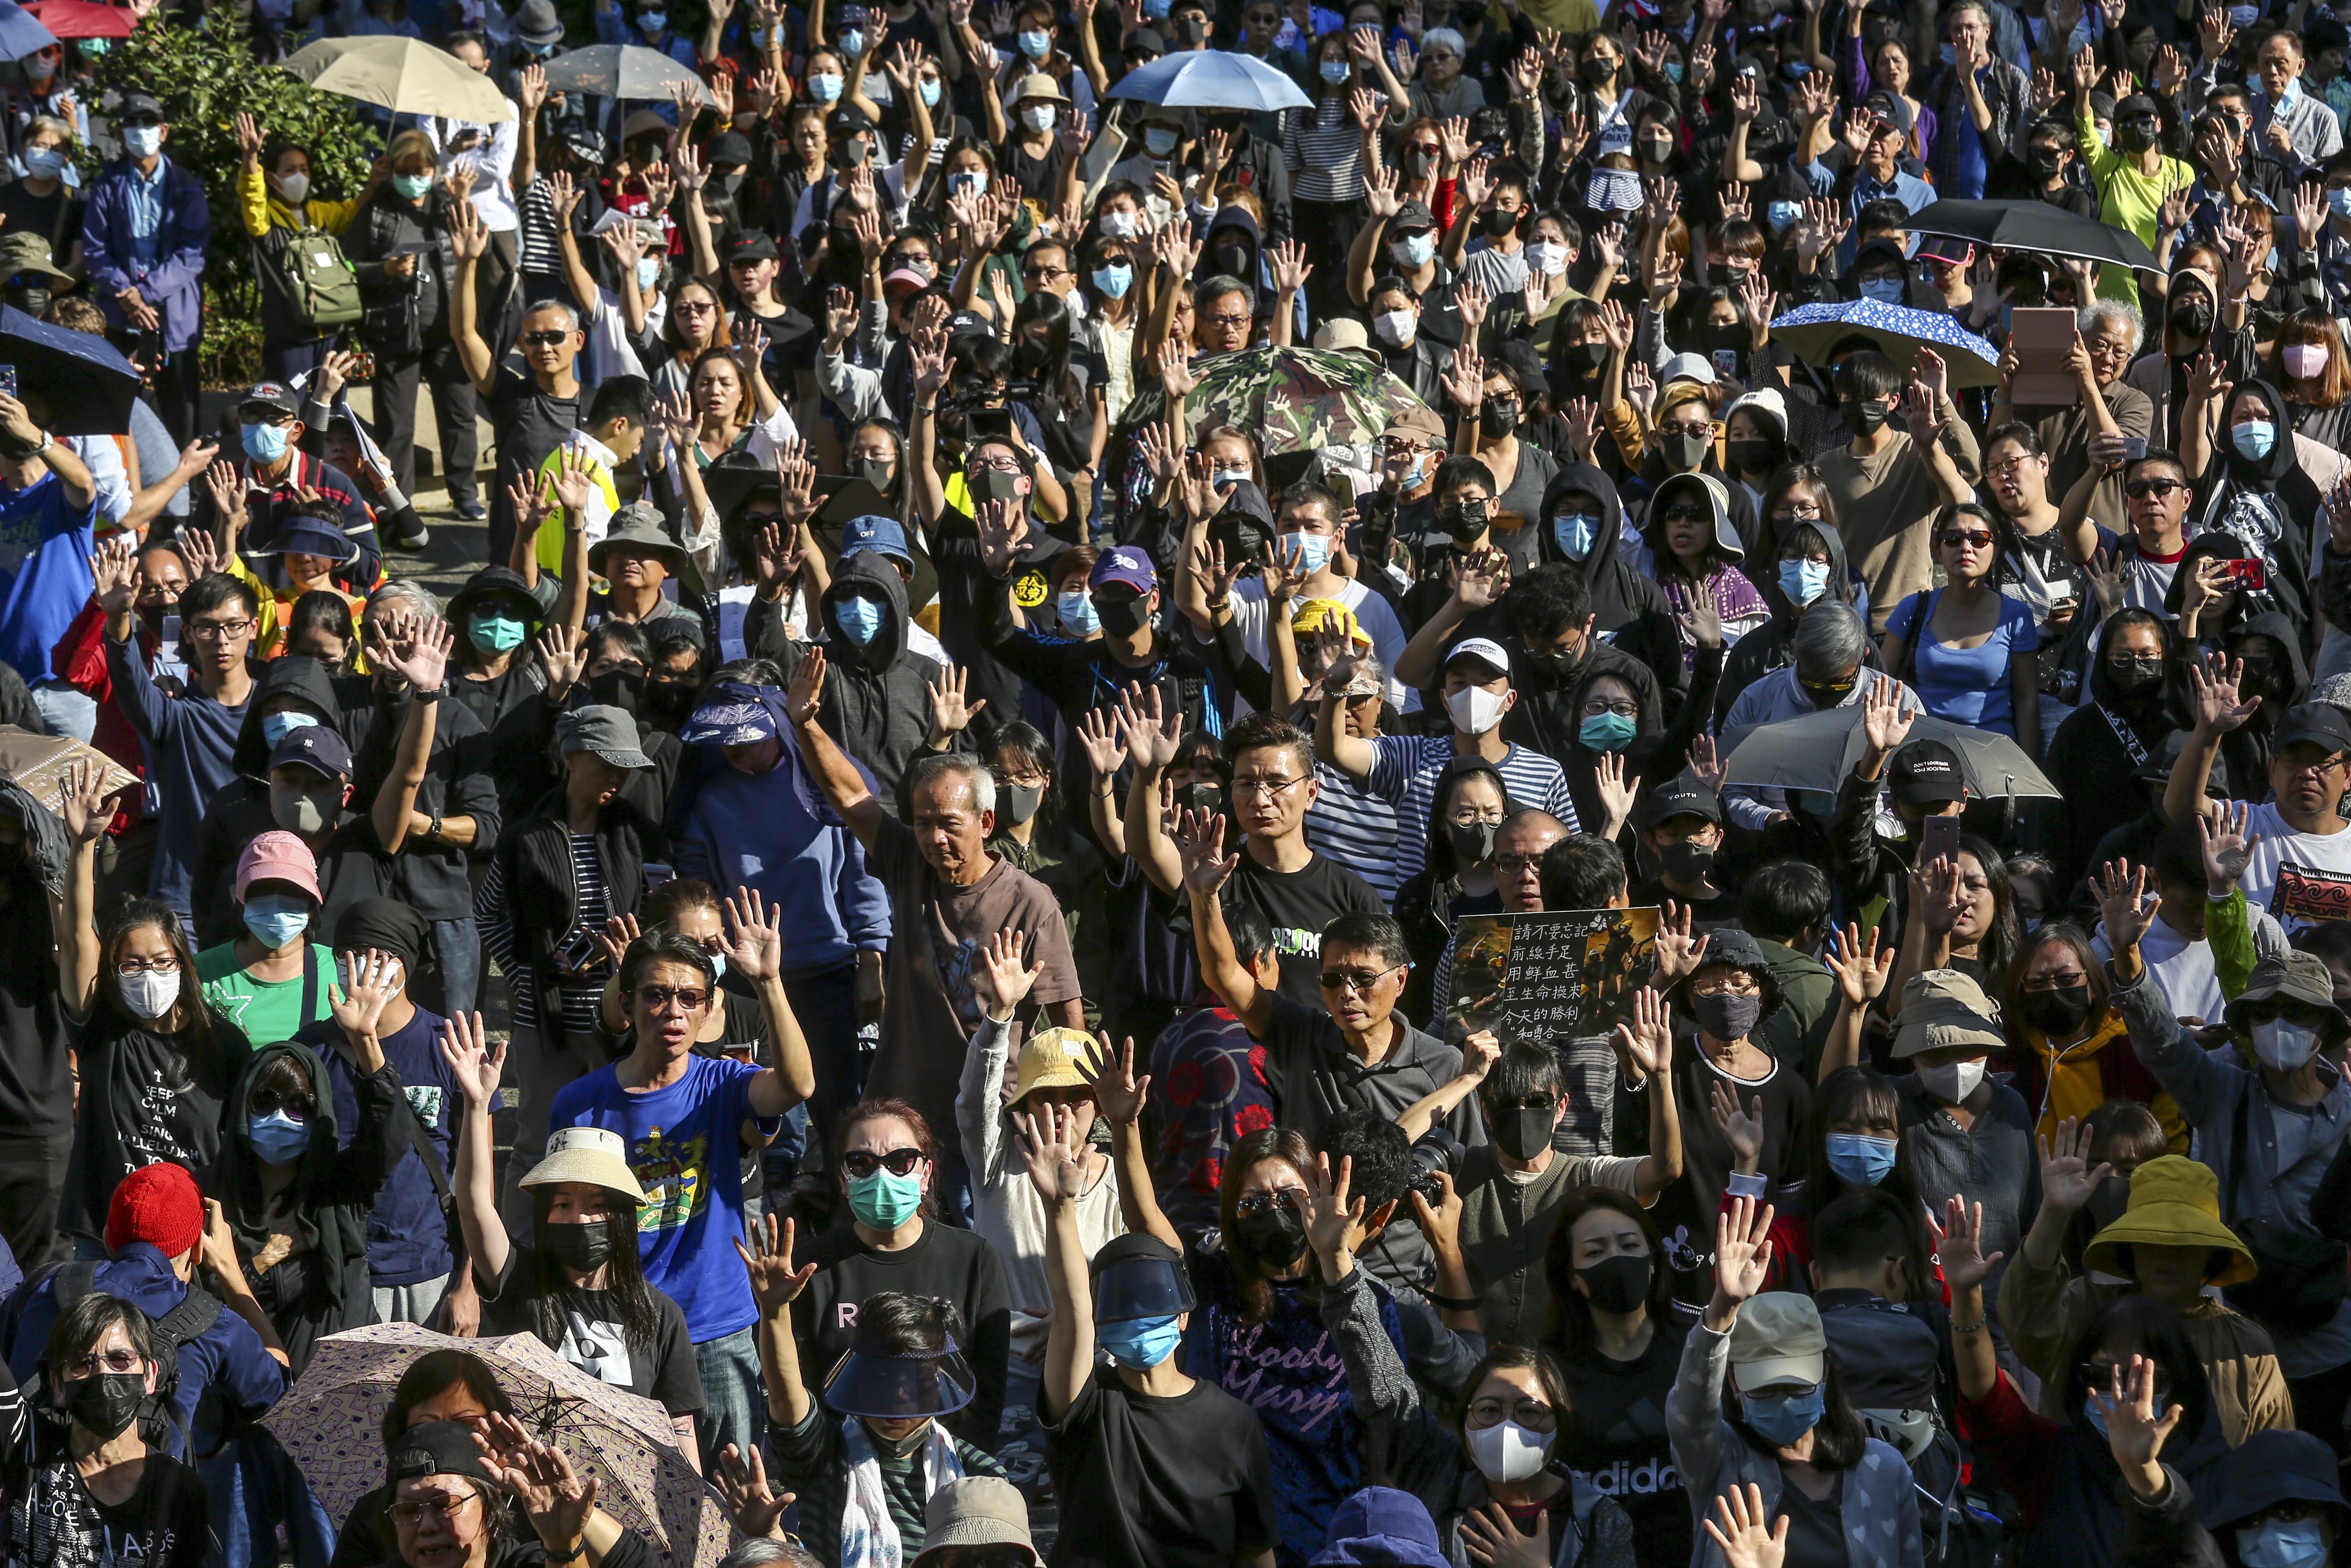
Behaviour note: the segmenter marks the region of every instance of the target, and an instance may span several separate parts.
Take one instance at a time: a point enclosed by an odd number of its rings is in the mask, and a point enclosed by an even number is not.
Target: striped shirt
[[[1399,820],[1394,803],[1347,776],[1343,770],[1318,761],[1314,769],[1321,787],[1317,800],[1305,815],[1304,831],[1310,848],[1359,874],[1391,908],[1403,879],[1395,867]]]
[[[514,1029],[538,1029],[537,995],[528,981],[528,962],[516,945],[501,861],[494,857],[475,896],[474,910],[483,948],[507,978],[512,997],[511,1019]],[[601,932],[612,912],[600,854],[593,833],[570,833],[569,843],[580,916],[562,946],[582,933]],[[601,1029],[599,1008],[603,981],[600,978],[584,985],[562,984],[563,1027],[567,1035],[584,1038]]]
[[[1293,199],[1328,203],[1361,201],[1364,192],[1362,163],[1363,132],[1348,110],[1346,92],[1319,96],[1308,125],[1309,110],[1293,110],[1287,118],[1284,143],[1285,160],[1290,172]]]
[[[1378,737],[1372,741],[1375,758],[1367,783],[1371,791],[1395,803],[1398,825],[1395,875],[1401,885],[1426,867],[1426,836],[1437,779],[1457,756],[1451,735],[1426,737]],[[1513,744],[1496,766],[1504,779],[1513,806],[1540,808],[1558,818],[1572,831],[1580,831],[1574,807],[1561,765],[1549,756]]]

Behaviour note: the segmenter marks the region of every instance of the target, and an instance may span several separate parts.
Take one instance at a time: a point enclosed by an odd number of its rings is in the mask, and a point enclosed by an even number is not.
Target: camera
[[[1412,1145],[1407,1191],[1418,1193],[1434,1208],[1443,1202],[1443,1189],[1437,1176],[1457,1174],[1465,1151],[1460,1142],[1441,1127],[1433,1127]]]

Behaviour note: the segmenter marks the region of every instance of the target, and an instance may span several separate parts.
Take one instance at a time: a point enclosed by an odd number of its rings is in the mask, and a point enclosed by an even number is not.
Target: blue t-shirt
[[[752,1114],[747,1084],[762,1070],[747,1062],[695,1056],[678,1082],[664,1089],[637,1093],[621,1089],[614,1066],[605,1068],[565,1087],[555,1095],[550,1128],[590,1124],[619,1134],[626,1144],[630,1164],[648,1196],[638,1220],[643,1274],[650,1286],[671,1296],[684,1312],[689,1337],[698,1344],[751,1327],[759,1315],[734,1242],[745,1227],[740,1155],[741,1123]]]
[[[1926,711],[1935,717],[1953,723],[2014,735],[2010,668],[2011,654],[2038,650],[2038,635],[2031,608],[2019,600],[2001,596],[1999,626],[1982,645],[1966,650],[1913,635],[1915,626],[1931,622],[1937,591],[1907,596],[1888,616],[1886,631],[1914,646],[1915,688]]]
[[[1989,171],[1989,159],[1963,90],[1958,100],[1960,112],[1943,123],[1948,126],[1955,125],[1953,182],[1950,189],[1940,193],[1947,199],[1982,199]],[[1980,84],[1989,76],[1989,67],[1977,73]]]
[[[0,656],[33,685],[52,678],[51,650],[95,590],[89,558],[94,550],[95,494],[89,505],[76,509],[68,501],[63,482],[52,472],[26,490],[0,489]]]
[[[368,1218],[366,1230],[372,1284],[386,1288],[415,1284],[448,1274],[456,1260],[433,1176],[411,1143],[403,1137],[397,1141],[392,1172]],[[465,1099],[437,1047],[444,1019],[420,1007],[403,1029],[380,1036],[380,1046],[400,1080],[410,1106],[441,1161],[444,1176],[453,1177]],[[331,1082],[339,1139],[346,1147],[359,1123],[355,1071],[344,1054],[340,1027],[329,1022],[304,1029],[296,1038],[316,1050],[324,1061]]]

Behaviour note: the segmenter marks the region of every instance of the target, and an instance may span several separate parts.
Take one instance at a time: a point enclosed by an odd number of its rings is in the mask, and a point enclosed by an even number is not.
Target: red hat
[[[203,1234],[205,1211],[202,1195],[193,1176],[182,1166],[162,1162],[133,1171],[118,1185],[109,1207],[105,1238],[110,1253],[118,1254],[131,1242],[151,1242],[168,1258],[177,1258],[197,1245]]]

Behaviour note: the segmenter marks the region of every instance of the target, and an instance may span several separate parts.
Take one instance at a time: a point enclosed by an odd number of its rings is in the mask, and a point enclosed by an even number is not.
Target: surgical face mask
[[[1165,158],[1174,152],[1179,141],[1179,132],[1173,127],[1155,124],[1144,127],[1144,139],[1146,149],[1153,157]]]
[[[309,175],[299,173],[273,178],[272,183],[282,200],[291,207],[300,207],[306,200],[310,183]]]
[[[1021,31],[1018,36],[1018,45],[1022,53],[1033,60],[1041,60],[1051,50],[1052,41],[1050,32],[1030,29]]]
[[[1665,65],[1664,73],[1670,82],[1679,84],[1685,79],[1686,68],[1682,61],[1669,59]]]
[[[1719,993],[1711,996],[1693,996],[1691,1005],[1700,1029],[1714,1039],[1727,1042],[1744,1039],[1751,1032],[1761,1014],[1762,996]]]
[[[1906,297],[1906,283],[1899,277],[1876,277],[1861,280],[1860,288],[1865,298],[1885,304],[1900,305]]]
[[[925,78],[920,81],[918,89],[923,102],[926,108],[936,108],[943,95],[943,83],[937,78]]]
[[[1322,81],[1333,86],[1344,84],[1351,78],[1353,72],[1351,65],[1344,60],[1325,60],[1320,63],[1318,69]]]
[[[2276,444],[2277,428],[2273,423],[2264,421],[2235,424],[2231,430],[2231,443],[2239,455],[2252,461],[2259,461],[2268,456]]]
[[[558,1263],[579,1273],[591,1273],[611,1259],[611,1241],[608,1224],[602,1220],[581,1223],[545,1223],[538,1228],[543,1245]]]
[[[298,1159],[308,1148],[311,1130],[307,1123],[295,1120],[281,1109],[266,1116],[249,1117],[247,1124],[248,1138],[256,1157],[267,1164],[281,1165]]]
[[[1026,822],[1035,816],[1040,807],[1044,795],[1044,787],[1038,785],[1002,785],[998,791],[1000,818],[1006,823],[1016,826]]]
[[[635,265],[635,283],[641,294],[654,288],[660,278],[662,270],[662,260],[657,257],[648,256],[640,259]]]
[[[1398,309],[1375,314],[1373,322],[1374,330],[1381,340],[1392,348],[1401,349],[1411,341],[1416,329],[1416,318],[1411,310]]]
[[[2327,193],[2327,199],[2330,209],[2337,216],[2351,221],[2351,186],[2331,187]]]
[[[145,1370],[128,1373],[98,1372],[83,1379],[64,1384],[62,1393],[63,1407],[77,1424],[104,1437],[114,1437],[131,1424],[147,1396]]]
[[[1987,1070],[1982,1061],[1970,1061],[1918,1068],[1918,1077],[1922,1085],[1928,1092],[1947,1103],[1958,1104],[1966,1101],[1981,1082]]]
[[[666,27],[667,18],[665,12],[655,10],[641,12],[636,21],[640,30],[648,36],[657,36]]]
[[[985,194],[988,189],[989,176],[985,171],[949,173],[946,182],[950,195],[974,197]]]
[[[162,131],[161,126],[142,125],[125,128],[120,134],[127,154],[135,159],[145,159],[159,156],[162,141]]]
[[[1580,562],[1588,559],[1594,545],[1601,518],[1593,514],[1570,513],[1556,517],[1552,522],[1553,538],[1568,559]]]
[[[1042,133],[1051,131],[1056,122],[1057,106],[1048,103],[1025,105],[1020,111],[1021,122],[1034,132]]]
[[[1146,1370],[1166,1361],[1180,1342],[1181,1333],[1173,1313],[1155,1317],[1123,1320],[1096,1325],[1096,1342],[1120,1364],[1138,1371]]]
[[[62,175],[67,161],[64,152],[60,149],[45,147],[25,153],[25,162],[28,177],[41,179],[55,179]]]
[[[319,725],[319,720],[309,713],[288,709],[264,716],[259,723],[265,742],[272,749],[288,735],[296,730]]]
[[[1740,1395],[1740,1402],[1745,1420],[1765,1441],[1782,1448],[1792,1445],[1818,1424],[1824,1413],[1825,1405],[1823,1388],[1817,1386],[1789,1398]]]
[[[1589,749],[1600,752],[1618,752],[1630,745],[1636,732],[1635,719],[1629,716],[1610,713],[1584,717],[1579,727],[1579,739]]]
[[[1526,256],[1529,266],[1547,277],[1556,277],[1563,275],[1567,265],[1567,253],[1565,246],[1551,241],[1533,241],[1527,246]]]
[[[133,975],[117,977],[118,990],[125,1007],[137,1017],[148,1019],[160,1019],[172,1008],[181,992],[182,973],[176,969],[169,971],[146,970]]]
[[[843,78],[839,72],[813,73],[807,81],[812,97],[820,103],[831,103],[838,99],[842,89]]]
[[[2106,1417],[2099,1403],[2099,1396],[2095,1392],[2085,1396],[2085,1416],[2087,1423],[2102,1440],[2109,1437]]]
[[[1133,238],[1140,230],[1140,214],[1132,208],[1121,208],[1103,211],[1100,215],[1101,225],[1105,235],[1120,238]]]
[[[240,428],[241,444],[247,456],[256,463],[272,464],[283,459],[289,448],[286,430],[274,424],[259,423],[243,423]]]
[[[1132,286],[1134,275],[1132,266],[1124,264],[1117,264],[1095,268],[1091,276],[1096,289],[1107,298],[1113,299],[1123,298]]]
[[[488,613],[473,616],[468,632],[469,639],[477,649],[493,654],[509,652],[523,642],[527,632],[526,622],[519,618]]]
[[[305,837],[319,834],[334,821],[341,807],[340,789],[308,791],[272,783],[269,787],[272,819],[278,827]]]
[[[246,901],[241,916],[249,933],[267,949],[277,951],[301,936],[310,924],[311,915],[307,901],[291,894],[258,894]]]
[[[1251,472],[1247,468],[1224,467],[1211,471],[1210,481],[1212,486],[1221,489],[1251,479]]]
[[[2236,1532],[2242,1568],[2317,1568],[2328,1561],[2329,1552],[2321,1521],[2315,1517],[2288,1521],[2271,1519]]]
[[[2232,26],[2241,29],[2251,26],[2259,16],[2259,7],[2254,5],[2247,4],[2229,6],[2229,16]]]
[[[1772,201],[1767,204],[1766,213],[1767,223],[1775,235],[1784,233],[1802,214],[1801,204],[1793,201]]]
[[[1508,1420],[1488,1427],[1470,1429],[1466,1433],[1473,1462],[1490,1484],[1522,1482],[1543,1470],[1557,1433],[1535,1433]]]
[[[1407,236],[1392,242],[1390,246],[1392,255],[1401,265],[1416,269],[1429,265],[1435,256],[1436,237],[1432,232]]]
[[[1056,610],[1062,627],[1076,637],[1089,637],[1101,629],[1100,618],[1089,593],[1083,591],[1064,592],[1056,598]]]
[[[918,1172],[898,1176],[885,1168],[877,1168],[871,1176],[852,1180],[850,1186],[850,1206],[856,1218],[877,1231],[893,1231],[914,1216],[922,1199],[922,1182]]]
[[[1294,552],[1302,570],[1309,574],[1321,570],[1329,559],[1332,541],[1329,536],[1294,532],[1280,536],[1280,542],[1286,556]]]
[[[1821,596],[1827,585],[1829,569],[1826,563],[1812,561],[1808,559],[1788,559],[1779,562],[1779,583],[1786,596],[1796,605],[1807,606]]]
[[[408,201],[414,202],[423,200],[432,187],[433,180],[431,174],[394,174],[390,181],[397,193]]]
[[[873,641],[882,627],[883,616],[883,605],[862,595],[845,596],[834,603],[833,610],[835,621],[845,636],[858,647],[867,646]]]
[[[1450,694],[1445,698],[1447,710],[1457,728],[1468,735],[1480,736],[1491,731],[1501,721],[1506,697],[1473,685]]]
[[[1853,1186],[1876,1186],[1895,1166],[1898,1145],[1896,1140],[1855,1134],[1829,1134],[1824,1140],[1827,1166],[1840,1179]]]
[[[1145,0],[1144,9],[1147,18],[1155,22],[1165,21],[1171,14],[1173,0]]]
[[[840,39],[841,48],[850,59],[860,58],[865,52],[865,36],[861,30],[852,29],[841,33]]]
[[[2280,1072],[2294,1072],[2310,1061],[2317,1049],[2318,1030],[2281,1018],[2255,1024],[2252,1030],[2257,1058],[2266,1066]]]
[[[2321,374],[2326,364],[2326,351],[2321,344],[2292,344],[2283,349],[2283,356],[2288,374],[2298,379],[2313,379]]]

